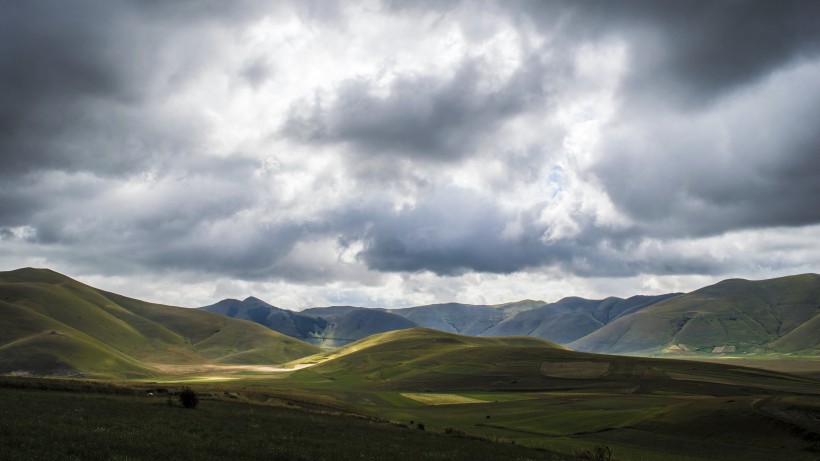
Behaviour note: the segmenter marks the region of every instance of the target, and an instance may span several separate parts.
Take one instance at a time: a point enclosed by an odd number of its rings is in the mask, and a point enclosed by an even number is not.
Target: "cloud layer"
[[[606,295],[615,287],[633,291],[695,288],[685,284],[731,276],[758,277],[818,270],[820,211],[815,202],[820,193],[820,28],[820,5],[807,1],[697,2],[292,2],[175,2],[171,5],[124,0],[107,2],[30,2],[0,6],[0,222],[0,268],[45,265],[116,288],[137,284],[127,293],[190,305],[204,304],[223,296],[253,294],[296,307],[339,302],[375,305],[458,300],[491,302],[575,294]]]

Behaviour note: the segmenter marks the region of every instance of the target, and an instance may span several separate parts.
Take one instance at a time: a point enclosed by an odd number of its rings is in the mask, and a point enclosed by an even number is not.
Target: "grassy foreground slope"
[[[574,459],[549,452],[507,444],[434,434],[360,418],[300,411],[287,407],[252,405],[236,401],[204,401],[194,411],[168,405],[160,397],[84,394],[0,388],[0,395],[6,411],[17,416],[0,420],[0,450],[7,461],[91,459],[108,460],[215,460],[309,460],[314,461],[379,460],[478,460],[528,460],[561,461]]]
[[[817,328],[820,314],[820,274],[804,274],[761,281],[732,279],[663,301],[630,315],[621,318],[568,345],[573,349],[600,353],[660,353],[671,349],[695,352],[710,352],[716,347],[732,347],[738,353],[777,352],[820,356],[820,335]]]
[[[49,270],[39,269],[22,269],[0,273],[0,373],[59,375],[81,374],[100,377],[129,378],[156,375],[157,371],[152,364],[190,364],[194,363],[271,364],[284,362],[317,352],[317,348],[250,322],[239,321],[196,310],[152,304],[96,289]]]

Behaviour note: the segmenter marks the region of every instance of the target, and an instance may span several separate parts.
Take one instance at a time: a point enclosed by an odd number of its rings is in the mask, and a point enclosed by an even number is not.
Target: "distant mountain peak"
[[[256,302],[268,304],[266,302],[260,299],[253,296],[249,296],[242,300],[242,302]]]
[[[260,299],[253,296],[249,296],[240,302],[243,306],[260,307],[264,307],[266,308],[280,310],[280,308]]]

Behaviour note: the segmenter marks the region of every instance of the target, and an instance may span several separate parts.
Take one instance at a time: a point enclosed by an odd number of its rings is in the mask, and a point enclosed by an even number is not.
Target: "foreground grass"
[[[230,459],[253,460],[464,460],[558,460],[568,459],[552,453],[512,445],[437,434],[346,416],[313,413],[291,409],[224,401],[205,400],[195,411],[167,405],[166,398],[107,394],[70,393],[59,391],[0,389],[6,417],[0,420],[0,451],[4,460],[223,460]]]

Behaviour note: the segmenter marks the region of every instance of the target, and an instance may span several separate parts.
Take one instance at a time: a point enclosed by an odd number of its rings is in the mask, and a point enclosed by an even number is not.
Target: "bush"
[[[198,396],[195,391],[187,387],[180,392],[179,397],[180,403],[184,406],[182,407],[193,409],[198,405],[199,400]]]
[[[613,452],[609,446],[602,445],[598,445],[592,449],[578,454],[577,457],[579,460],[600,461],[611,461]]]

